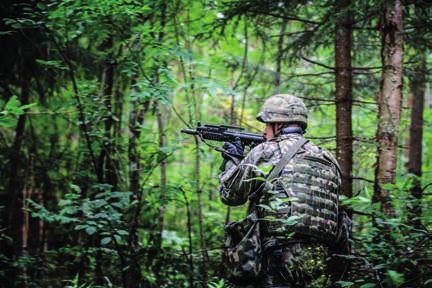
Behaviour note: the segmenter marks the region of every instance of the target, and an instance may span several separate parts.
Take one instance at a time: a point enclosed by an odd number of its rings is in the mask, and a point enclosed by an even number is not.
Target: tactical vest
[[[264,190],[260,200],[262,213],[264,220],[264,234],[278,236],[282,236],[286,239],[293,239],[300,238],[315,239],[325,242],[330,242],[336,240],[337,228],[338,206],[338,189],[340,180],[336,164],[322,153],[316,153],[309,151],[299,151],[284,168],[281,173],[280,177],[271,184],[265,186],[269,188]]]

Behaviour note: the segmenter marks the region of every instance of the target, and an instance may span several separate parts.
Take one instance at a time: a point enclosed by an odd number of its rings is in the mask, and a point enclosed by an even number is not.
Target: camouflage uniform
[[[283,169],[279,178],[271,183],[266,182],[265,178],[282,157],[299,138],[303,137],[301,133],[281,134],[275,139],[263,143],[253,148],[240,163],[228,162],[220,176],[220,195],[223,203],[233,206],[245,204],[249,199],[252,204],[259,204],[260,218],[264,219],[261,230],[264,254],[262,279],[259,287],[325,287],[327,283],[324,272],[327,253],[327,244],[337,240],[338,194],[340,179],[336,161],[329,152],[318,147],[310,142],[306,143]],[[296,122],[306,128],[307,111],[302,101],[295,97],[284,95],[277,95],[270,98],[257,118],[264,122]],[[269,107],[274,109],[265,110]]]

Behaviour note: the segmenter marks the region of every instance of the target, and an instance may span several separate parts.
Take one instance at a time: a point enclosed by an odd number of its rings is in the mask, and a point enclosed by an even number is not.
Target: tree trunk
[[[352,19],[348,10],[351,4],[351,0],[345,0],[335,3],[335,9],[338,14],[335,30],[335,69],[336,115],[336,157],[341,169],[342,175],[341,194],[351,198],[352,196],[352,177],[353,151],[352,138],[353,140],[352,125],[352,61],[351,57],[352,43]],[[328,263],[328,272],[333,282],[341,281],[349,268],[349,261],[334,257]],[[331,253],[340,254],[346,254],[350,252],[345,249],[348,247],[336,247],[336,249],[332,249]]]
[[[100,155],[99,156],[97,174],[97,179],[99,183],[109,183],[115,191],[117,184],[117,179],[112,157],[113,153],[112,145],[113,141],[111,132],[113,124],[112,109],[112,100],[114,81],[114,68],[112,51],[114,44],[112,36],[109,36],[107,40],[103,44],[103,50],[107,51],[109,56],[105,60],[105,67],[102,78],[102,97],[104,109],[104,135],[102,139]],[[96,253],[96,265],[95,269],[96,277],[96,284],[101,285],[103,284],[103,274],[102,267],[103,257],[102,253],[99,249]],[[100,242],[100,237],[96,235],[95,240],[95,244]]]
[[[162,247],[162,238],[164,226],[165,210],[166,206],[165,206],[167,198],[166,194],[167,192],[167,162],[165,153],[161,153],[161,159],[159,159],[160,177],[160,184],[159,209],[157,219],[157,224],[155,234],[152,245],[156,253],[155,258],[159,258]],[[167,141],[165,131],[165,118],[162,111],[161,103],[157,102],[156,104],[156,114],[159,138],[159,149],[167,148]],[[155,271],[156,279],[160,282],[160,270],[158,266]]]
[[[20,175],[22,157],[21,150],[23,142],[27,115],[24,113],[18,117],[17,125],[15,131],[15,138],[10,151],[11,151],[9,160],[10,166],[9,182],[7,188],[9,199],[6,211],[9,211],[8,231],[9,236],[13,239],[13,249],[5,249],[4,253],[10,257],[22,257],[25,253],[23,247],[27,243],[23,232],[26,228],[24,218],[25,218],[23,208],[25,199],[24,199],[22,182],[23,175]],[[29,103],[30,85],[31,79],[24,71],[21,81],[21,90],[20,101],[23,106]],[[16,275],[12,275],[11,279],[15,279]],[[24,271],[15,271],[21,273]],[[25,283],[24,285],[20,287],[25,287]]]
[[[150,233],[149,242],[151,246],[148,255],[148,263],[153,266],[151,267],[155,276],[157,285],[161,285],[162,281],[160,273],[160,267],[164,264],[160,260],[162,248],[162,235],[164,226],[165,206],[167,182],[167,162],[162,149],[159,160],[160,176],[160,188],[159,205],[156,224],[152,233]],[[159,18],[156,18],[157,14],[152,17],[152,26],[156,28],[151,34],[152,38],[162,46],[164,42],[167,11],[167,1],[164,0],[159,3],[158,9],[160,12]],[[161,109],[162,109],[160,101],[156,101],[154,105],[156,116],[159,137],[158,142],[159,148],[166,147],[165,122]],[[166,67],[167,64],[164,58],[156,58],[152,68],[152,88],[156,90],[159,86],[164,85],[160,80],[160,76],[159,67]]]
[[[202,193],[203,191],[201,185],[201,154],[200,142],[199,138],[195,135],[195,164],[194,171],[195,187],[195,191],[197,195],[198,205],[198,213],[199,235],[200,245],[201,251],[202,261],[200,269],[202,284],[203,287],[207,287],[208,277],[208,271],[207,267],[209,260],[205,238],[204,227],[203,205],[202,198]],[[196,93],[194,84],[192,84],[191,87],[192,94],[195,99],[195,118],[198,123],[201,119],[201,106],[200,97]],[[193,69],[192,64],[189,68],[189,76],[190,80],[194,79],[193,73]]]
[[[113,112],[116,119],[112,119],[114,120],[113,137],[115,140],[114,146],[118,146],[121,140],[122,124],[123,107],[124,97],[124,92],[122,91],[125,91],[127,87],[124,87],[128,85],[129,85],[129,81],[126,80],[122,80],[127,83],[127,85],[123,84],[122,85],[118,84],[116,89],[114,97],[115,99],[114,112]]]
[[[399,141],[399,132],[401,109],[402,96],[403,58],[403,5],[401,0],[396,0],[384,3],[384,13],[381,20],[380,27],[382,44],[381,53],[382,64],[383,68],[379,94],[378,95],[378,127],[376,135],[377,145],[377,154],[374,189],[373,202],[380,202],[383,213],[389,216],[394,216],[394,211],[390,200],[389,191],[382,186],[388,183],[394,183],[397,165],[397,149]]]
[[[410,145],[410,133],[404,134],[405,137],[404,141],[403,152],[404,166],[407,172],[408,170],[409,163]],[[410,81],[410,90],[407,95],[406,108],[410,110],[412,113],[413,103],[413,96],[411,84],[411,79]]]
[[[407,171],[415,176],[411,190],[411,194],[414,200],[410,209],[408,218],[411,224],[420,229],[421,227],[421,217],[422,211],[421,207],[422,189],[421,181],[422,171],[422,157],[423,123],[423,118],[424,102],[426,86],[426,75],[427,71],[426,62],[426,54],[424,50],[418,52],[419,60],[417,65],[414,69],[414,74],[410,80],[410,88],[413,97],[411,115],[411,120],[409,130],[409,156],[407,166]]]
[[[128,147],[129,169],[129,188],[136,198],[139,196],[141,187],[140,184],[139,173],[141,168],[140,161],[140,156],[137,150],[138,143],[141,133],[141,127],[144,123],[144,114],[148,111],[150,102],[146,101],[142,104],[136,99],[131,99],[130,103],[129,124],[129,142]],[[132,90],[136,90],[137,77],[132,80]]]
[[[343,13],[337,20],[335,35],[335,68],[336,94],[336,157],[341,169],[342,177],[341,194],[347,196],[348,198],[352,197],[352,179],[353,149],[352,140],[353,135],[352,130],[352,71],[351,67],[352,63],[351,57],[352,41],[352,20],[347,10],[351,4],[351,0],[342,0],[336,6],[337,13]]]
[[[30,253],[29,252],[30,220],[29,209],[27,199],[31,199],[33,195],[35,182],[34,175],[34,161],[35,155],[31,154],[28,159],[26,175],[24,179],[24,186],[22,190],[22,206],[21,210],[23,214],[23,224],[21,228],[21,237],[22,241],[21,246],[21,256],[25,257],[29,257]],[[27,267],[23,266],[20,277],[21,279],[21,287],[26,288],[30,285],[28,284],[29,277]]]
[[[194,269],[193,252],[192,231],[192,219],[190,205],[185,191],[181,188],[180,189],[181,191],[185,202],[187,217],[187,225],[188,245],[188,252],[189,276],[189,287],[192,288],[194,287]]]
[[[144,116],[149,107],[149,102],[141,103],[135,98],[130,100],[129,131],[128,157],[129,161],[129,189],[133,194],[133,198],[139,203],[132,209],[129,232],[129,240],[130,254],[128,274],[128,287],[132,288],[136,288],[140,287],[141,279],[139,250],[140,251],[138,234],[139,218],[142,202],[142,190],[140,182],[140,176],[141,166],[140,162],[141,158],[138,149],[138,143],[141,133],[141,128],[144,123]],[[136,90],[137,76],[132,81],[132,90]]]
[[[109,57],[105,61],[105,67],[102,79],[102,96],[104,108],[104,135],[98,162],[99,167],[98,170],[98,180],[100,184],[105,182],[113,186],[113,189],[116,189],[117,183],[117,176],[113,159],[113,142],[111,130],[113,126],[112,107],[112,101],[114,82],[114,74],[115,66],[113,62],[113,55],[112,50],[114,44],[112,35],[103,43],[103,49],[108,52]]]
[[[200,177],[201,164],[200,159],[200,144],[198,138],[199,137],[195,137],[195,147],[196,151],[195,158],[195,190],[197,194],[198,200],[198,217],[200,246],[201,250],[202,258],[202,263],[201,268],[203,287],[207,287],[207,265],[209,261],[206,245],[204,230],[203,204],[202,203],[202,193]]]
[[[283,43],[284,45],[284,36],[286,29],[288,20],[284,19],[283,18],[281,25],[280,31],[277,48],[276,63],[275,79],[274,80],[275,93],[279,93],[280,91],[281,80],[282,62],[284,48]]]

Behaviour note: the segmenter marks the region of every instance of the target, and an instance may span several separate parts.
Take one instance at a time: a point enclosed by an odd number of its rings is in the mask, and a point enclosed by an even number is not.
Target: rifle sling
[[[289,162],[295,155],[301,147],[309,141],[302,137],[293,144],[290,148],[287,153],[283,155],[279,162],[274,167],[271,171],[266,180],[272,182],[274,179],[278,177],[282,170]]]
[[[303,145],[310,141],[302,137],[294,143],[289,149],[287,153],[283,155],[279,161],[274,167],[266,178],[267,178],[266,182],[272,182],[275,178],[279,177],[282,170],[289,162],[295,155]],[[258,202],[261,197],[263,189],[264,189],[265,183],[262,184],[253,194],[249,196],[250,204],[248,210],[248,214],[255,209]]]

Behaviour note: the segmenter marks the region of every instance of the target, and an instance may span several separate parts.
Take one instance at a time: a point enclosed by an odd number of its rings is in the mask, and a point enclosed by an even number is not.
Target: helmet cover
[[[273,96],[272,96],[265,101],[260,112],[257,116],[256,119],[261,122],[268,123],[276,123],[278,122],[283,123],[294,122],[299,124],[305,129],[307,126],[307,117],[308,112],[306,107],[304,103],[300,98],[287,94],[278,94]]]

